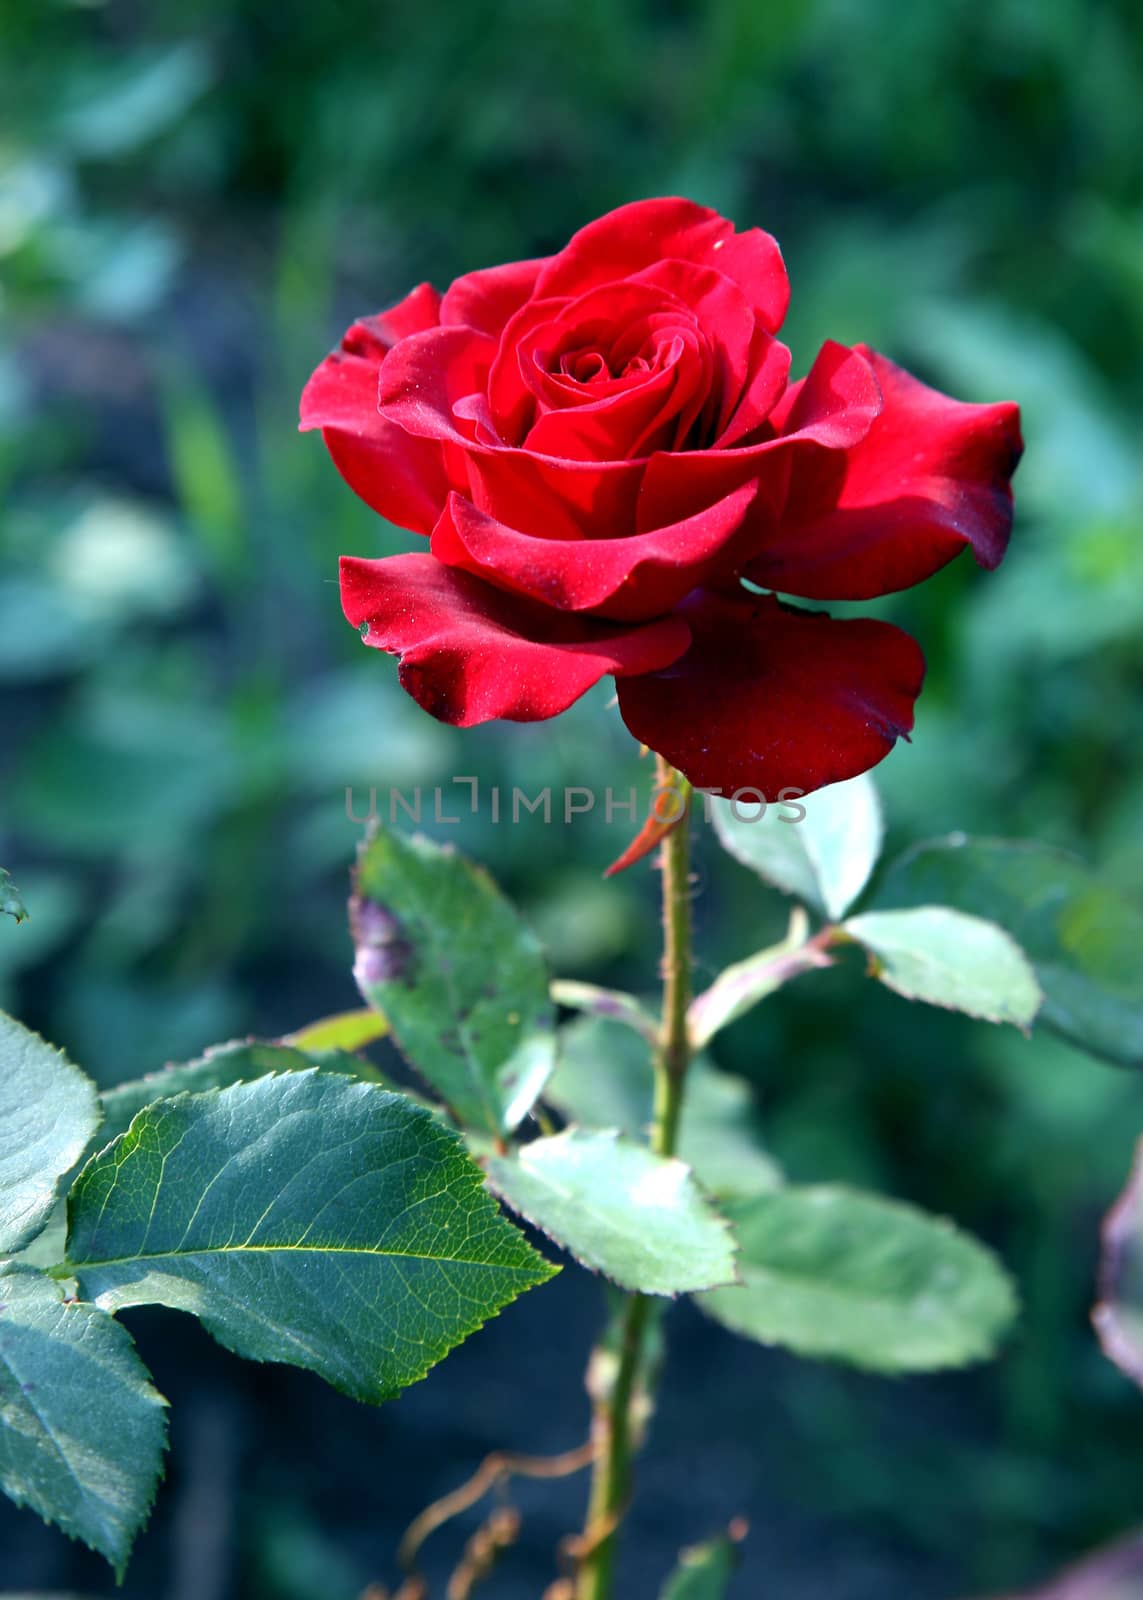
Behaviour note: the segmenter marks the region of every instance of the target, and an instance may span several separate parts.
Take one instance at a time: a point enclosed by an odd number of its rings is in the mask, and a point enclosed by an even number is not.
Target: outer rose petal
[[[438,325],[442,306],[442,296],[429,282],[421,282],[402,300],[384,312],[362,319],[360,325],[374,332],[384,348],[390,347],[400,339]]]
[[[913,586],[943,567],[969,544],[982,567],[995,568],[1005,552],[1014,516],[1010,480],[1022,452],[1018,407],[1013,404],[971,405],[950,399],[864,346],[857,347],[877,375],[884,397],[883,411],[866,436],[842,455],[805,457],[795,464],[787,507],[779,529],[746,573],[757,583],[809,598],[864,599]]]
[[[475,271],[457,278],[448,289],[441,304],[439,321],[443,325],[464,325],[497,338],[511,316],[531,297],[539,271],[545,266],[547,258],[538,258]]]
[[[626,622],[645,621],[671,611],[692,590],[732,576],[742,562],[745,518],[757,491],[751,482],[690,520],[628,538],[560,540],[533,537],[506,526],[483,513],[461,496],[453,494],[432,536],[432,554],[450,567],[466,570],[499,587],[520,593],[562,611],[587,612]]]
[[[466,396],[484,393],[496,345],[491,338],[462,325],[431,328],[403,340],[391,351],[379,374],[377,402],[382,416],[414,436],[465,445],[470,442],[471,427],[462,428],[453,407]]]
[[[842,621],[785,607],[773,597],[740,593],[733,596],[702,593],[681,609],[695,639],[688,653],[664,671],[620,682],[618,706],[633,736],[667,758],[698,787],[730,793],[752,787],[773,801],[784,787],[807,792],[859,774],[879,762],[913,725],[913,705],[924,679],[924,656],[910,636],[888,624],[866,619]]]
[[[789,479],[796,457],[802,453],[815,465],[857,444],[869,432],[882,406],[881,390],[871,364],[859,353],[831,342],[823,346],[807,377],[788,391],[770,417],[769,437],[743,448],[656,454],[647,466],[639,499],[638,524],[640,530],[690,516],[751,480],[760,484],[753,515],[768,550],[775,512],[785,503]]]
[[[537,295],[579,295],[593,286],[629,276],[665,258],[676,258],[715,268],[740,286],[765,329],[774,334],[783,322],[789,299],[788,280],[777,241],[758,228],[736,235],[733,224],[714,211],[681,198],[657,198],[627,204],[580,229],[563,249],[551,258],[537,280]]]
[[[346,619],[364,632],[364,642],[400,656],[400,683],[422,707],[443,722],[465,727],[496,718],[518,721],[544,720],[562,712],[606,674],[647,673],[667,665],[685,651],[691,638],[686,623],[675,617],[628,629],[552,611],[447,568],[428,554],[408,554],[380,560],[341,558],[341,596]]]
[[[436,325],[440,297],[429,284],[422,284],[390,311],[358,321],[349,328],[340,345],[314,372],[301,395],[301,431],[318,428],[342,477],[365,502],[393,523],[420,533],[430,533],[449,489],[438,445],[413,439],[378,414],[378,374],[389,350],[398,340]]]

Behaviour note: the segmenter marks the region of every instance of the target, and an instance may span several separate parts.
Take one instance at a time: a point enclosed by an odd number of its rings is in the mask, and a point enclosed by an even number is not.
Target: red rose
[[[318,428],[348,485],[388,520],[430,537],[428,551],[378,560],[343,558],[341,588],[344,613],[369,644],[399,655],[401,684],[431,714],[453,724],[552,718],[609,672],[618,680],[619,710],[632,733],[704,788],[813,789],[871,768],[911,726],[925,666],[918,645],[899,629],[875,620],[840,621],[791,607],[740,583],[811,599],[860,600],[917,584],[970,545],[979,564],[993,568],[1003,556],[1013,519],[1010,479],[1022,449],[1016,405],[964,405],[928,388],[868,348],[825,344],[804,380],[789,384],[790,352],[775,338],[787,307],[788,281],[776,241],[680,198],[634,202],[583,228],[557,255],[467,274],[441,296],[424,284],[389,312],[357,322],[309,380],[302,399],[302,428]]]

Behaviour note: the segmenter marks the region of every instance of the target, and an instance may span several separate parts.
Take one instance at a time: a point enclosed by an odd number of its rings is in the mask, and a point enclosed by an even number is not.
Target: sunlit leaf
[[[842,925],[845,933],[863,946],[873,958],[873,975],[905,998],[922,1001],[993,1022],[1009,1022],[1027,1029],[1044,999],[1029,961],[1010,936],[995,924],[938,905],[902,911],[866,913],[849,919]]]
[[[698,1296],[697,1304],[728,1329],[763,1344],[781,1346],[803,1356],[830,1359],[889,1374],[963,1365],[990,1356],[1013,1320],[1017,1306],[1009,1280],[993,1253],[946,1222],[906,1205],[834,1186],[784,1188],[724,1208],[739,1240],[741,1285]]]
[[[77,1279],[81,1294],[111,1311],[139,1304],[162,1304],[194,1313],[220,1342],[244,1356],[306,1366],[358,1399],[378,1401],[393,1397],[511,1300],[555,1271],[500,1214],[458,1136],[423,1108],[373,1085],[316,1070],[265,1077],[224,1090],[161,1101],[140,1111],[126,1134],[87,1164],[69,1196],[68,1272]]]
[[[0,1012],[0,1255],[17,1251],[40,1232],[55,1206],[60,1180],[84,1152],[99,1123],[98,1097],[92,1082],[62,1054],[6,1014]]]
[[[104,1117],[99,1139],[105,1144],[128,1128],[135,1115],[146,1106],[181,1093],[198,1093],[256,1079],[271,1073],[307,1070],[319,1065],[323,1070],[361,1078],[390,1089],[396,1086],[367,1060],[340,1050],[308,1051],[291,1044],[250,1039],[218,1044],[196,1060],[171,1066],[104,1091],[101,1097]]]
[[[745,795],[739,800],[718,798],[712,802],[712,820],[725,849],[767,881],[833,919],[841,917],[863,889],[878,858],[883,830],[879,801],[873,781],[867,774],[826,787],[795,801],[768,804],[763,811]]]
[[[1138,954],[1143,947],[1143,909],[1075,857],[1035,843],[969,838],[959,834],[917,845],[895,863],[878,893],[877,907],[945,904],[995,922],[1012,936],[1031,961],[1045,997],[1040,1020],[1072,1042],[1105,1059],[1122,1065],[1143,1066],[1143,969]]]
[[[733,1238],[728,1227],[696,1185],[684,1161],[656,1156],[644,1146],[613,1132],[572,1129],[527,1143],[510,1156],[491,1158],[487,1164],[490,1186],[510,1206],[585,1265],[628,1289],[650,1294],[673,1295],[735,1281]]]

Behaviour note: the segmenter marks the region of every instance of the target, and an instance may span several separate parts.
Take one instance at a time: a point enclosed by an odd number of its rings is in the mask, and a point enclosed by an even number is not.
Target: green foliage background
[[[1143,452],[1143,21],[1131,0],[949,0],[905,9],[889,0],[474,0],[468,5],[356,0],[8,0],[0,14],[0,849],[32,917],[0,925],[0,999],[108,1084],[248,1030],[277,1034],[353,1002],[343,898],[357,829],[344,799],[470,773],[502,787],[647,782],[602,694],[553,724],[455,734],[422,717],[340,618],[335,558],[406,547],[343,488],[317,441],[294,434],[299,387],[352,314],[386,305],[417,281],[556,247],[583,220],[636,195],[679,191],[780,236],[794,283],[788,337],[801,372],[824,337],[863,339],[966,398],[1020,400],[1027,438],[1012,555],[991,578],[962,561],[921,590],[879,608],[918,633],[931,663],[915,739],[881,769],[893,847],[955,827],[1077,848],[1143,901]],[[1053,1042],[914,1009],[843,971],[805,979],[719,1040],[720,1059],[754,1079],[774,1149],[796,1180],[863,1182],[952,1215],[1003,1250],[1026,1298],[1024,1331],[999,1365],[980,1376],[894,1386],[753,1355],[738,1410],[753,1426],[712,1468],[731,1510],[802,1519],[809,1548],[787,1555],[789,1595],[951,1596],[1022,1584],[1143,1518],[1137,1473],[1143,1401],[1098,1354],[1088,1327],[1099,1217],[1120,1185],[1143,1114],[1139,1080]],[[624,841],[624,819],[493,827],[457,790],[455,837],[523,903],[562,975],[646,987],[653,977],[651,873],[598,878]],[[387,1545],[335,1531],[316,1492],[320,1463],[283,1462],[275,1494],[297,1508],[288,1532],[248,1497],[236,1546],[244,1596],[340,1600],[378,1571]],[[699,936],[712,968],[780,935],[784,909],[709,841],[700,846]],[[67,1568],[37,1528],[17,1548],[18,1584],[105,1584],[78,1554]],[[401,1425],[369,1416],[342,1448],[382,1462]],[[583,1422],[569,1376],[557,1449]],[[167,1547],[160,1518],[145,1571],[156,1593]],[[718,1401],[708,1379],[684,1364],[677,1382]],[[467,1471],[463,1440],[430,1494]],[[755,1461],[777,1463],[780,1481],[755,1482]],[[446,1397],[466,1370],[432,1376]]]

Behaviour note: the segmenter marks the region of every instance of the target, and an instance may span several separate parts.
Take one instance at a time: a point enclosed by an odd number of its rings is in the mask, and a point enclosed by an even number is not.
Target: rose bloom
[[[310,379],[301,401],[302,428],[319,428],[345,482],[386,520],[428,538],[427,548],[385,559],[342,558],[343,611],[368,644],[399,656],[401,684],[434,717],[462,727],[498,718],[529,722],[557,716],[608,673],[617,680],[619,711],[632,734],[705,789],[812,790],[870,769],[910,727],[925,668],[919,646],[900,629],[873,619],[841,620],[786,604],[767,591],[815,600],[863,600],[918,584],[968,547],[988,569],[1002,559],[1013,520],[1010,479],[1023,448],[1015,404],[969,405],[947,398],[864,346],[824,345],[804,378],[790,383],[791,352],[777,338],[789,300],[787,275],[776,240],[680,198],[633,202],[582,228],[558,254],[466,274],[441,295],[424,283],[389,311],[357,321]]]

